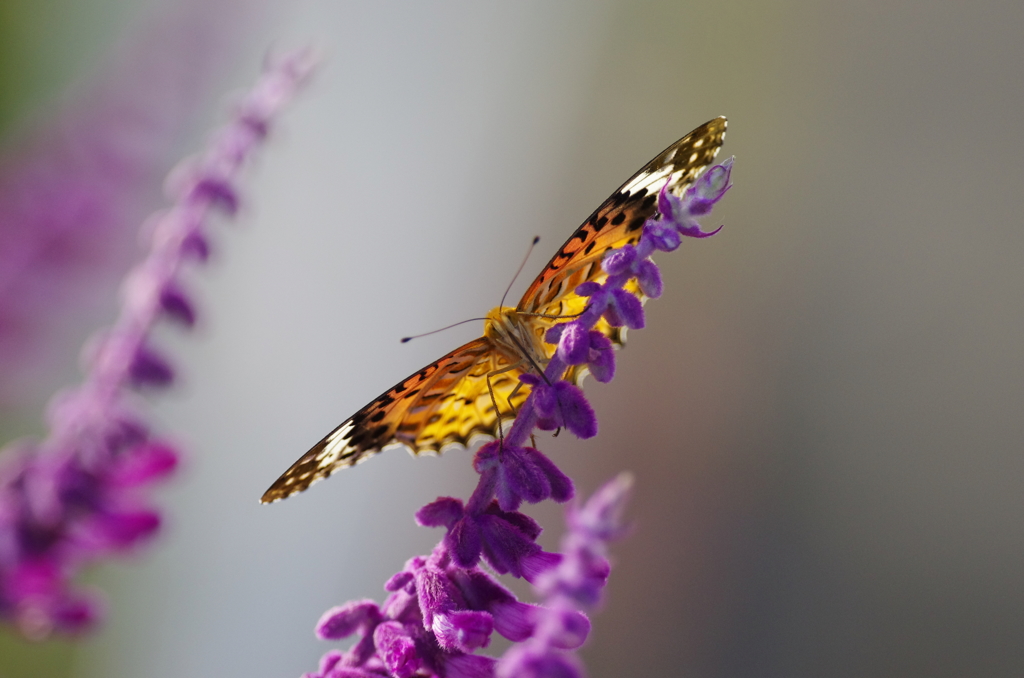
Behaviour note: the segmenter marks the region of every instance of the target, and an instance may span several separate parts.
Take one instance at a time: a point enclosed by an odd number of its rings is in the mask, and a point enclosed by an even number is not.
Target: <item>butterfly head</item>
[[[522,314],[514,307],[500,306],[491,310],[485,317],[484,335],[494,343],[496,349],[503,354],[513,363],[521,362],[523,371],[534,372],[543,369],[549,358],[542,339],[543,330],[535,321],[534,317]]]

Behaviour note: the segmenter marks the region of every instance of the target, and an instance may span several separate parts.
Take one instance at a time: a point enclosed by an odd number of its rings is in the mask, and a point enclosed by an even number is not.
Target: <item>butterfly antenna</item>
[[[474,318],[461,321],[439,329],[425,333],[401,338],[401,343],[406,343],[414,339],[427,336],[444,331],[465,323],[486,320],[486,318]]]
[[[522,261],[513,278],[502,297],[499,306],[503,308],[506,297],[515,281],[525,265],[534,247],[540,241],[540,236],[535,236],[532,241],[525,256]]]

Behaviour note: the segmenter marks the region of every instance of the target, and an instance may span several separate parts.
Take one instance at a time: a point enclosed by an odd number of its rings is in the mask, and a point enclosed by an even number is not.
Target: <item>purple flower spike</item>
[[[77,591],[72,580],[82,566],[134,547],[157,532],[162,517],[143,502],[143,487],[174,470],[178,455],[171,447],[153,438],[142,418],[128,407],[130,387],[167,386],[174,376],[170,363],[151,348],[151,332],[158,320],[166,315],[190,325],[195,319],[194,309],[178,283],[179,272],[187,260],[206,257],[206,216],[215,205],[233,207],[238,196],[228,193],[257,142],[250,129],[253,110],[262,111],[267,122],[302,81],[312,65],[307,52],[294,54],[270,68],[244,102],[245,118],[238,116],[214,137],[207,152],[191,163],[193,187],[181,193],[171,209],[146,221],[150,250],[145,260],[130,272],[123,287],[123,301],[117,321],[86,352],[84,384],[56,395],[48,409],[49,436],[40,443],[19,443],[4,452],[4,472],[0,477],[0,616],[16,624],[24,635],[38,639],[54,631],[78,632],[96,621],[103,609],[100,602]],[[266,101],[269,82],[274,100]]]

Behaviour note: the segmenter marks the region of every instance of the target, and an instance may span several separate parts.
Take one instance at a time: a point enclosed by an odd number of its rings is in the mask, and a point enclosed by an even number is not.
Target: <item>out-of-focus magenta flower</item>
[[[695,217],[706,214],[728,189],[732,160],[709,169],[679,200],[662,191],[661,218],[646,222],[639,244],[610,252],[602,263],[608,276],[603,283],[585,282],[576,288],[577,294],[591,298],[588,307],[575,320],[552,327],[544,339],[558,347],[541,376],[526,373],[520,379],[533,387],[504,438],[482,446],[473,460],[480,481],[468,501],[443,496],[421,508],[415,516],[420,525],[446,528],[446,535],[430,556],[413,558],[384,586],[391,594],[379,610],[364,600],[331,610],[317,626],[319,637],[337,639],[336,628],[361,637],[348,653],[327,652],[318,671],[305,674],[305,678],[364,678],[370,676],[471,678],[582,678],[582,663],[568,651],[580,647],[590,632],[590,622],[582,611],[596,606],[611,571],[606,543],[623,535],[622,517],[632,480],[624,474],[601,488],[583,507],[569,512],[569,530],[559,554],[544,552],[536,542],[542,527],[517,509],[525,502],[534,503],[550,498],[562,503],[574,497],[573,482],[544,455],[525,444],[535,430],[562,427],[582,439],[597,433],[597,419],[581,389],[562,379],[572,365],[586,365],[602,383],[615,376],[611,341],[593,327],[602,317],[613,325],[640,329],[644,323],[641,300],[631,289],[653,297],[661,293],[661,276],[650,256],[656,250],[675,250],[682,236],[705,237]],[[542,605],[523,604],[479,566],[482,558],[494,572],[524,578],[537,586],[544,600]],[[499,662],[472,652],[489,644],[493,630],[516,643]]]
[[[177,283],[180,270],[204,248],[207,217],[215,211],[232,211],[237,200],[234,186],[244,162],[263,141],[274,116],[306,78],[314,64],[309,51],[300,51],[269,62],[265,72],[234,112],[232,120],[214,137],[205,153],[182,164],[170,188],[174,205],[151,220],[150,252],[125,280],[122,310],[113,327],[99,335],[88,352],[86,378],[82,384],[55,396],[48,414],[50,433],[44,441],[14,443],[0,459],[0,616],[16,624],[27,637],[40,638],[53,631],[78,631],[94,623],[101,611],[95,595],[79,591],[73,578],[83,565],[136,546],[158,530],[161,516],[149,506],[146,485],[171,473],[178,457],[174,447],[152,434],[143,416],[133,407],[131,389],[142,386],[157,387],[168,385],[174,376],[169,362],[150,343],[151,330],[161,318],[192,320],[191,304]]]
[[[71,353],[98,312],[109,312],[109,291],[138,252],[133,230],[158,195],[159,182],[186,134],[205,116],[203,102],[212,99],[231,61],[234,44],[246,26],[241,17],[252,14],[265,0],[182,0],[164,5],[115,46],[97,72],[74,87],[41,120],[39,115],[14,126],[0,142],[0,407],[24,407],[38,404],[57,384],[61,375],[75,364]]]

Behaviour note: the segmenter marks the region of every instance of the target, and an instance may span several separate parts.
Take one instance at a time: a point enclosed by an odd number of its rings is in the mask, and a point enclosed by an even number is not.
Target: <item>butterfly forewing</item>
[[[391,444],[403,444],[415,453],[441,451],[444,446],[453,444],[467,445],[475,435],[492,435],[498,423],[487,384],[487,375],[492,373],[491,386],[500,414],[510,417],[530,392],[524,389],[512,396],[521,371],[514,369],[503,354],[494,350],[490,339],[482,337],[463,346],[397,384],[340,425],[292,465],[265,493],[260,500],[265,503],[276,501],[303,490],[341,468],[354,465]]]
[[[678,195],[713,161],[723,142],[726,129],[726,118],[716,118],[701,126],[664,150],[613,193],[567,240],[528,289],[517,307],[521,312],[557,316],[571,316],[582,312],[588,300],[575,294],[576,286],[587,281],[602,282],[606,277],[600,265],[606,252],[639,241],[644,223],[656,213],[657,194],[668,180],[670,191]],[[601,321],[596,327],[617,344],[621,344],[623,331]],[[538,318],[538,324],[546,327],[562,321]],[[637,287],[626,287],[639,295]]]

